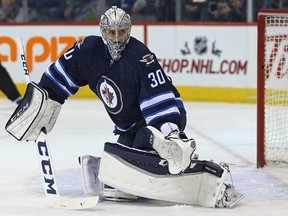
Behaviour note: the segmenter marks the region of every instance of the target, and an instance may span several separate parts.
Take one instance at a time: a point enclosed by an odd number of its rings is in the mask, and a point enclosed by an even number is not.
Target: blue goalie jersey
[[[129,130],[137,123],[145,121],[147,125],[151,125],[159,129],[162,124],[166,122],[172,122],[180,125],[180,110],[185,112],[182,101],[178,92],[172,84],[171,80],[166,76],[156,57],[143,43],[132,37],[122,53],[122,57],[117,61],[112,61],[107,48],[103,42],[101,37],[95,36],[89,36],[78,41],[64,54],[46,70],[41,79],[39,85],[48,91],[50,98],[63,104],[68,97],[74,95],[81,86],[89,85],[90,89],[96,94],[103,103],[108,113],[115,124],[116,131],[125,132]]]

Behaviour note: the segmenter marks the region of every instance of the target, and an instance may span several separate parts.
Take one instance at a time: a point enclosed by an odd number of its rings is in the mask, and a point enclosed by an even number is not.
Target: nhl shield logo
[[[206,53],[208,48],[207,47],[207,38],[205,37],[196,37],[194,41],[194,48],[195,52],[199,55],[205,54]]]

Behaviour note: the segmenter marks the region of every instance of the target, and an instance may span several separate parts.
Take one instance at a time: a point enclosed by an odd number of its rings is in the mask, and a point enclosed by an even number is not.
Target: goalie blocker
[[[46,128],[47,133],[51,131],[55,123],[61,109],[61,104],[48,98],[48,94],[46,91],[33,82],[28,83],[26,91],[23,99],[14,112],[6,124],[5,129],[9,133],[18,140],[36,140],[38,137],[42,128]]]
[[[170,175],[166,160],[163,160],[158,154],[144,151],[128,147],[120,144],[110,143],[105,143],[104,151],[101,157],[101,162],[99,163],[100,158],[91,156],[89,161],[85,155],[88,162],[82,165],[82,171],[83,183],[86,194],[93,193],[101,196],[105,191],[101,185],[103,183],[117,189],[125,195],[133,195],[153,199],[174,202],[184,204],[198,205],[204,207],[231,207],[242,199],[243,195],[239,193],[230,185],[224,184],[224,180],[228,170],[222,166],[210,161],[200,160],[192,160],[191,166],[186,169],[182,174],[176,175]]]

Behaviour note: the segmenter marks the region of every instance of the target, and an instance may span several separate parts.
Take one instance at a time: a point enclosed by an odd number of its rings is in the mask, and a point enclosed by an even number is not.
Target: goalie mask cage
[[[257,167],[262,167],[266,165],[279,165],[288,164],[288,10],[260,10],[258,14],[258,65],[257,88]]]

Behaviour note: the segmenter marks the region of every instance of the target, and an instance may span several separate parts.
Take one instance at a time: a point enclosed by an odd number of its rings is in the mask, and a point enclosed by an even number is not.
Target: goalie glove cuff
[[[164,123],[161,127],[160,129],[161,131],[164,135],[166,139],[172,138],[176,138],[180,139],[184,141],[186,140],[190,140],[192,139],[188,139],[188,138],[184,132],[179,130],[178,126],[174,123],[167,122],[169,123]]]
[[[189,139],[184,132],[177,129],[177,130],[172,131],[168,134],[169,135],[164,138],[169,139],[180,139],[185,142],[185,141],[192,140],[194,139]]]
[[[164,123],[160,128],[161,132],[165,135],[163,136],[167,136],[172,132],[176,130],[179,130],[177,125],[175,123],[167,122],[168,123]]]
[[[165,135],[155,128],[151,126],[147,126],[147,129],[151,132],[150,142],[159,155],[164,159],[168,160],[168,166],[170,174],[178,174],[182,172],[189,166],[191,162],[191,158],[196,148],[196,142],[192,139],[181,139],[179,130],[172,131],[168,136],[163,136]]]

